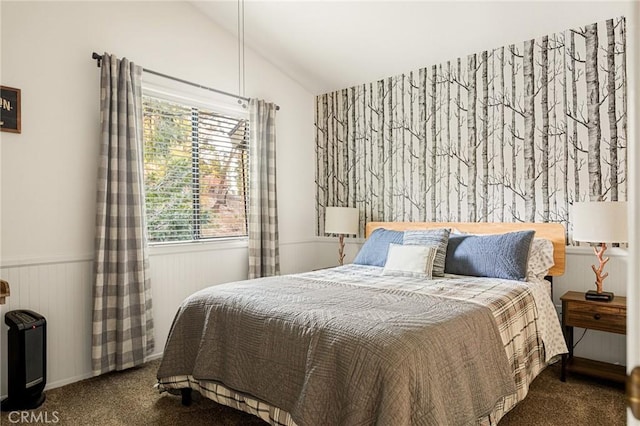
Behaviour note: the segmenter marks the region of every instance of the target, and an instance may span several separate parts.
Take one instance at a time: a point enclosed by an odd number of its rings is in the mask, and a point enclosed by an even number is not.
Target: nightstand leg
[[[561,377],[561,381],[564,382],[566,381],[566,373],[568,364],[573,357],[573,327],[565,326],[563,330],[566,344],[568,349],[568,354],[563,354],[562,356]]]

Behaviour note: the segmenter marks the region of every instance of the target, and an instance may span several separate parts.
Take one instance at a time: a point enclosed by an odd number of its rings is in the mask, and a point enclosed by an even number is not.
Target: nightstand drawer
[[[626,334],[626,310],[620,313],[616,308],[604,309],[600,306],[586,306],[579,304],[572,304],[566,312],[565,321],[565,325],[583,328],[610,332],[622,334]]]

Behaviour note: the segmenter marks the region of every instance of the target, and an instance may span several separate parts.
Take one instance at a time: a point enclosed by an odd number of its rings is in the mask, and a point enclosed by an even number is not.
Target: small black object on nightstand
[[[605,302],[609,302],[613,300],[614,296],[615,295],[611,292],[604,292],[598,293],[598,292],[594,290],[590,290],[585,293],[585,299],[587,300],[591,300]]]

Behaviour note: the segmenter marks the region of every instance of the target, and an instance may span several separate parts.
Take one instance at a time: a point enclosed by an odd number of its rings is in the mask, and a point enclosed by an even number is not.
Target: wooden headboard
[[[526,230],[535,230],[535,237],[548,239],[553,243],[554,251],[554,265],[549,271],[548,275],[555,276],[563,275],[565,268],[565,250],[566,246],[565,233],[565,229],[563,225],[558,223],[489,223],[467,222],[370,222],[366,224],[365,234],[367,238],[376,228],[382,228],[399,231],[439,228],[453,228],[463,232],[478,234],[495,234]]]

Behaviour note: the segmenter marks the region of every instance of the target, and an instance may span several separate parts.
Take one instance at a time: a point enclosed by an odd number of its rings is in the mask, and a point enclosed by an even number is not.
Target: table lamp
[[[359,211],[357,208],[345,207],[327,207],[325,211],[325,233],[330,234],[339,234],[339,251],[338,253],[339,265],[343,265],[344,257],[344,234],[358,234],[359,228]]]
[[[628,241],[627,228],[627,202],[606,202],[575,202],[572,207],[571,219],[573,231],[572,236],[573,240],[599,244],[599,246],[594,246],[594,251],[599,261],[599,266],[592,265],[596,280],[596,290],[590,290],[584,295],[587,300],[609,301],[613,300],[613,292],[603,292],[603,282],[609,273],[603,273],[605,265],[610,259],[603,256],[607,248],[606,243],[624,243]]]

